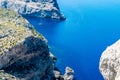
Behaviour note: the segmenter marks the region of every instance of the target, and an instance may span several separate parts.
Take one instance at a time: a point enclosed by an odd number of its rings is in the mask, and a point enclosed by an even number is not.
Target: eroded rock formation
[[[32,16],[37,17],[46,18],[61,19],[65,19],[64,15],[60,13],[60,10],[56,1],[57,0],[0,0],[0,7],[16,11],[17,12],[22,15]]]
[[[64,76],[64,80],[73,80],[74,78],[74,70],[69,67],[66,67],[65,73]]]
[[[0,80],[73,80],[73,75],[74,71],[70,68],[68,68],[67,66],[65,75],[63,76],[57,68],[55,68],[55,64],[54,64],[56,60],[55,56],[51,53],[50,54],[46,39],[34,29],[32,25],[26,20],[22,17],[16,13],[10,10],[1,9],[0,7]]]
[[[33,80],[48,79],[48,80],[53,78],[54,77],[53,74],[54,65],[53,60],[49,55],[49,50],[47,45],[43,36],[36,32],[32,26],[23,18],[19,15],[18,15],[12,11],[4,10],[5,9],[0,9],[0,45],[0,69],[7,73],[12,75],[21,80],[21,79],[28,80]]]

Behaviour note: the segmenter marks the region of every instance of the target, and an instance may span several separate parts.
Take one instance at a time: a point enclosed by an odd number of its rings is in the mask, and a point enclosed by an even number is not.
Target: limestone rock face
[[[16,11],[17,12],[20,14],[29,16],[33,16],[37,17],[46,18],[61,19],[65,19],[65,18],[60,12],[60,10],[56,1],[57,0],[0,0],[0,7]]]
[[[107,48],[102,54],[101,58],[100,59],[100,63],[99,67],[100,71],[102,74],[105,80],[120,80],[120,40],[117,41],[117,42],[112,45],[108,47]]]
[[[45,40],[43,36],[36,32],[32,26],[26,20],[16,13],[12,11],[3,9],[0,9],[0,70],[0,80],[8,80],[6,79],[13,80],[52,80],[53,76],[54,76],[53,72],[54,66],[54,62],[52,58],[50,57],[49,52],[48,45],[47,45]]]

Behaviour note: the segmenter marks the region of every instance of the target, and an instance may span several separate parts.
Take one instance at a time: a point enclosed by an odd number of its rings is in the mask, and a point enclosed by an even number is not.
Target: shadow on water
[[[55,30],[55,26],[56,27],[61,23],[65,21],[63,19],[63,21],[51,19],[38,18],[34,17],[25,16],[26,19],[34,26],[35,26],[35,29],[41,33],[47,33],[43,35],[46,37],[48,37],[45,35],[49,35],[52,34],[50,35],[54,34]],[[44,30],[45,29],[47,30]]]
[[[59,39],[59,36],[58,35],[60,31],[59,28],[61,27],[65,27],[62,25],[66,23],[65,22],[63,19],[62,21],[53,19],[47,19],[43,18],[29,17],[25,16],[25,17],[34,27],[39,33],[40,31],[40,35],[41,33],[48,41],[48,45],[49,43],[50,47],[55,48],[56,41],[56,39]],[[54,47],[53,45],[54,43]],[[57,49],[53,49],[55,50]]]

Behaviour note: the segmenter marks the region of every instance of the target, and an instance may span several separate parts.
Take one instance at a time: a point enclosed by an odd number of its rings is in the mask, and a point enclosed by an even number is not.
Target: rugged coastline
[[[61,13],[56,0],[0,0],[0,7],[16,11],[18,13],[24,16],[30,16],[44,18],[49,18],[61,20],[65,20],[65,18],[63,14],[61,14]]]
[[[7,9],[0,8],[0,56],[0,79],[3,80],[9,79],[10,80],[74,80],[74,70],[70,69],[72,68],[66,67],[66,69],[65,73],[63,76],[60,72],[55,66],[55,60],[56,60],[55,56],[50,53],[47,43],[47,41],[42,35],[38,33],[28,21],[21,16],[15,12],[10,10],[5,10]]]

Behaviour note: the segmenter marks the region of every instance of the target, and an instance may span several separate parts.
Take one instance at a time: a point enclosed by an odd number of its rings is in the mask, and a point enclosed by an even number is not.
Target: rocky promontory
[[[33,28],[33,26],[25,19],[21,16],[17,14],[17,13],[13,11],[0,8],[0,80],[73,80],[74,78],[74,70],[68,67],[66,68],[66,72],[63,77],[63,75],[60,72],[55,66],[55,62],[56,60],[55,56],[51,53],[50,52],[47,44],[47,40]]]
[[[0,0],[0,7],[8,9],[13,10],[24,16],[31,16],[45,18],[60,19],[65,19],[64,15],[60,13],[60,9],[59,8],[56,0]]]
[[[15,76],[16,79],[33,80],[38,80],[44,78],[51,78],[53,77],[53,73],[52,72],[54,68],[54,66],[53,61],[49,55],[49,50],[47,45],[45,41],[46,41],[43,36],[36,32],[35,30],[26,20],[16,13],[12,11],[8,10],[0,9],[0,69],[3,70],[2,72]],[[4,80],[2,76],[0,77]],[[6,76],[5,78],[7,78]]]
[[[112,46],[107,47],[107,49],[103,52],[100,60],[100,64],[99,67],[100,71],[102,74],[105,80],[120,80],[120,40],[118,40],[118,41],[111,45]]]

